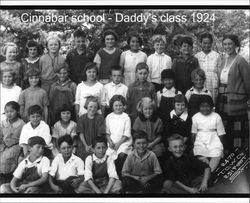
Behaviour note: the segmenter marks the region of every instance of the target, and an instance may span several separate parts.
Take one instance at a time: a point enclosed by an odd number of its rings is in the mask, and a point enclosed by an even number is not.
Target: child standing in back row
[[[97,65],[99,73],[99,81],[104,85],[110,82],[110,78],[111,68],[114,66],[119,66],[120,56],[122,52],[120,49],[115,47],[117,40],[118,42],[118,37],[115,31],[111,30],[106,30],[103,35],[103,41],[105,45],[105,47],[100,49],[96,54],[94,61]]]
[[[19,86],[22,87],[22,82],[23,84],[22,77],[22,70],[21,63],[16,60],[17,59],[18,49],[17,45],[15,43],[9,42],[3,47],[2,52],[3,54],[6,58],[6,60],[0,63],[0,75],[2,75],[2,72],[6,70],[9,70],[15,73],[15,77],[13,78],[14,83]]]
[[[141,37],[138,34],[134,33],[128,37],[127,44],[129,45],[130,49],[130,50],[125,51],[121,54],[120,61],[120,65],[124,70],[124,84],[129,87],[132,84],[136,81],[136,67],[138,63],[142,63],[142,62],[146,63],[147,59],[147,57],[146,53],[145,53],[140,50],[143,42]]]
[[[182,94],[185,94],[187,90],[191,88],[192,86],[191,73],[194,69],[199,68],[199,66],[198,59],[196,58],[192,55],[193,45],[193,41],[191,37],[184,37],[181,39],[180,46],[180,51],[181,55],[175,59],[174,58],[172,68],[175,74],[176,78],[176,88],[182,92]]]
[[[147,59],[147,64],[149,68],[149,81],[150,81],[154,84],[156,92],[160,90],[164,87],[162,83],[161,74],[161,72],[165,69],[171,69],[172,63],[172,61],[170,57],[164,53],[165,46],[165,42],[163,38],[159,36],[153,40],[153,44],[155,52],[155,53],[150,55]]]
[[[87,49],[86,45],[87,39],[87,37],[84,31],[82,30],[76,30],[73,35],[74,39],[74,42],[76,47],[69,51],[69,52],[66,57],[67,64],[69,65],[70,75],[70,79],[75,83],[78,85],[82,80],[82,75],[78,73],[82,73],[84,70],[85,65],[89,62],[93,61],[94,55],[91,51]]]
[[[138,115],[137,108],[137,106],[138,102],[144,97],[148,97],[156,101],[156,97],[154,85],[151,83],[147,81],[148,74],[149,72],[148,67],[146,63],[139,63],[138,65],[137,63],[136,70],[137,78],[138,78],[133,84],[129,86],[128,93],[128,112],[131,118],[132,122],[132,124]]]
[[[59,38],[54,36],[50,36],[52,37],[48,37],[46,41],[46,48],[48,49],[48,53],[42,56],[39,61],[39,67],[41,71],[41,86],[47,93],[49,96],[50,86],[57,80],[57,76],[56,73],[59,69],[65,62],[65,58],[59,54],[60,46],[61,48],[61,43]]]

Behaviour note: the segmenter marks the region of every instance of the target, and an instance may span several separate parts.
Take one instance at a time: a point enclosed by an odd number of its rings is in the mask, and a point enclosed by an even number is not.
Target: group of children
[[[122,52],[119,48],[114,47],[118,39],[115,32],[111,30],[106,31],[103,39],[105,46],[98,51],[95,58],[92,52],[85,47],[85,33],[78,29],[74,34],[76,48],[68,53],[66,60],[59,55],[60,39],[53,37],[48,38],[46,45],[49,52],[39,58],[39,45],[33,41],[27,44],[28,56],[21,63],[16,61],[17,49],[16,44],[8,43],[4,49],[6,60],[0,64],[0,69],[2,78],[1,87],[0,171],[0,176],[2,183],[0,193],[148,193],[198,193],[207,190],[211,171],[215,171],[223,154],[223,145],[221,139],[225,132],[221,117],[214,110],[214,103],[216,99],[205,86],[206,74],[199,66],[198,59],[192,56],[192,38],[184,37],[180,44],[181,55],[172,62],[170,57],[164,54],[165,42],[163,38],[158,37],[153,41],[155,53],[148,57],[140,48],[142,41],[139,35],[133,34],[127,39],[130,50]]]

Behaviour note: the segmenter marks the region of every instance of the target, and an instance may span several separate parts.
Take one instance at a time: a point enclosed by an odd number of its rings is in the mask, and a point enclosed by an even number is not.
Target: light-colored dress
[[[0,131],[0,174],[4,174],[11,173],[15,170],[16,166],[17,168],[18,160],[21,150],[21,148],[19,145],[19,139],[21,132],[22,129],[25,124],[23,120],[19,118],[13,123],[10,123],[7,119],[1,122]]]
[[[132,144],[131,127],[131,122],[129,117],[128,114],[124,113],[120,114],[110,113],[106,118],[106,133],[110,135],[110,137],[114,144],[118,143],[121,140],[122,136],[126,136],[127,138],[127,140],[123,143],[120,146],[117,151],[114,150],[109,147],[106,153],[107,155],[112,157],[115,160],[117,157],[119,153],[123,153],[128,154],[131,152],[132,148]]]
[[[11,88],[4,88],[1,83],[0,86],[0,106],[1,104],[0,113],[0,121],[2,121],[6,119],[6,116],[4,114],[4,110],[6,103],[10,102],[8,101],[13,101],[18,102],[19,98],[20,95],[22,90],[21,89],[19,86],[15,85]]]
[[[58,139],[63,136],[67,135],[71,135],[72,139],[76,134],[76,123],[74,121],[70,121],[69,125],[68,125],[65,129],[62,125],[60,121],[56,122],[54,126],[53,131],[52,137]]]
[[[212,50],[207,54],[206,54],[202,51],[196,54],[195,57],[197,58],[199,62],[200,68],[204,70],[206,75],[205,87],[212,93],[212,98],[215,103],[218,95],[219,79],[219,75],[220,57],[219,53],[216,52]]]
[[[120,62],[120,66],[124,68],[124,82],[126,86],[128,86],[135,82],[136,78],[136,66],[138,63],[145,62],[145,64],[147,60],[147,56],[144,52],[140,51],[136,53],[134,53],[129,50],[127,50],[121,54]]]
[[[99,101],[101,100],[101,95],[103,87],[103,86],[100,82],[96,82],[93,86],[88,86],[83,82],[82,82],[77,86],[76,93],[75,104],[81,105],[80,106],[79,112],[77,112],[79,115],[80,116],[86,113],[87,113],[87,109],[84,108],[84,107],[86,100],[87,97],[92,96],[96,97],[100,100]],[[98,112],[99,113],[101,113],[100,109]]]
[[[192,133],[193,133],[197,134],[195,139],[193,151],[195,156],[200,155],[200,156],[209,157],[219,157],[222,155],[223,147],[219,137],[220,136],[225,134],[225,132],[221,117],[217,113],[213,112],[210,114],[206,116],[198,112],[192,118]]]

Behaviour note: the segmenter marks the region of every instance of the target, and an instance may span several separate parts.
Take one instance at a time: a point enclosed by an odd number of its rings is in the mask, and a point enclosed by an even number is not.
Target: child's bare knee
[[[168,189],[172,187],[173,186],[173,182],[170,180],[166,180],[165,182],[164,180],[163,187],[164,189]]]

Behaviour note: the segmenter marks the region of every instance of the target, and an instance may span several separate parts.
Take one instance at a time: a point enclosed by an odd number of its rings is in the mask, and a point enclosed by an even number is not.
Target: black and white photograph
[[[2,6],[0,12],[0,196],[6,197],[157,197],[167,198],[172,197],[249,197],[250,189],[249,165],[250,107],[250,13],[247,7],[204,7],[130,6]]]

